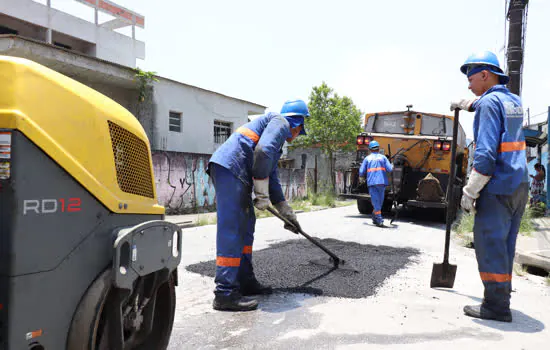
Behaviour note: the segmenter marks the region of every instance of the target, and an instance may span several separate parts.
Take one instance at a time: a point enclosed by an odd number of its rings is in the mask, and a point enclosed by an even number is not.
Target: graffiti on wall
[[[206,170],[210,156],[211,155],[174,152],[153,152],[152,157],[159,204],[165,207],[167,214],[176,214],[211,211],[215,210],[215,191],[214,186]],[[279,177],[286,200],[307,196],[305,169],[279,169]]]
[[[342,193],[346,193],[346,186],[345,175],[345,171],[335,171],[335,181],[336,193],[340,194]]]
[[[279,170],[279,177],[284,195],[287,200],[291,200],[295,198],[304,198],[307,194],[306,173],[306,169],[292,169],[284,168]]]
[[[206,172],[206,169],[210,155],[173,152],[153,152],[152,157],[156,183],[156,187],[159,204],[166,208],[167,214],[180,213],[187,213],[201,211],[210,211],[215,205],[215,191],[211,180]]]

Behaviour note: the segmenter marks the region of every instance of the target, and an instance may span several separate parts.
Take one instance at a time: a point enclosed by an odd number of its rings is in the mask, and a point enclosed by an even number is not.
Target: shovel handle
[[[459,113],[460,109],[456,108],[454,111],[453,130],[453,137],[451,145],[451,155],[450,174],[448,182],[446,198],[447,205],[446,228],[445,244],[444,257],[444,264],[448,264],[449,258],[450,237],[452,220],[452,215],[455,210],[456,204],[454,200],[454,185],[456,169],[456,157],[457,139],[459,120]]]
[[[334,265],[336,266],[340,263],[341,259],[323,245],[304,232],[302,229],[297,227],[291,222],[275,210],[273,207],[270,206],[266,208],[270,213],[277,217],[287,224],[294,228],[302,235],[311,242],[321,249],[331,257],[334,261]]]

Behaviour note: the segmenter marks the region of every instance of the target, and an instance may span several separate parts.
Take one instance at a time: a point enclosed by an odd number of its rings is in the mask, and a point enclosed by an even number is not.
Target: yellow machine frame
[[[0,56],[0,129],[19,130],[54,160],[112,212],[119,213],[164,214],[164,208],[158,204],[154,180],[151,152],[146,133],[137,119],[127,110],[109,98],[90,88],[53,70],[26,59],[4,56]],[[38,105],[30,101],[42,101]],[[80,130],[75,135],[74,130]]]
[[[377,116],[382,118],[387,115],[393,115],[400,114],[404,116],[403,121],[404,130],[414,132],[410,134],[383,133],[373,132],[365,132],[361,135],[367,135],[379,142],[381,153],[388,155],[387,145],[391,146],[392,155],[401,150],[406,149],[418,143],[416,147],[413,147],[405,153],[411,165],[418,165],[418,167],[412,166],[415,170],[434,173],[441,173],[448,174],[450,171],[450,163],[451,151],[435,150],[433,144],[437,141],[445,141],[450,142],[452,136],[434,136],[421,134],[422,118],[424,115],[432,117],[446,118],[452,122],[455,116],[411,111],[399,111],[397,112],[370,113],[365,115],[365,125],[367,125],[369,118]],[[468,149],[466,143],[465,134],[461,126],[459,126],[457,145],[457,155],[464,154],[463,161],[459,170],[465,175],[468,167]],[[368,154],[368,144],[357,145],[357,151],[364,151]],[[415,118],[414,128],[407,128],[412,118]],[[430,156],[425,160],[423,159],[430,150]]]

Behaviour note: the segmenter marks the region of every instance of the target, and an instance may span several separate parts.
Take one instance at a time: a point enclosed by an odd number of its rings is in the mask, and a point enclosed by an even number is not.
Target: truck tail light
[[[364,136],[357,136],[357,142],[356,140],[357,145],[361,145],[365,144],[365,140]]]
[[[441,150],[442,146],[442,142],[438,141],[435,141],[434,144],[434,149],[437,150]]]
[[[451,143],[449,142],[444,142],[442,145],[442,150],[445,151],[449,151],[451,148]]]

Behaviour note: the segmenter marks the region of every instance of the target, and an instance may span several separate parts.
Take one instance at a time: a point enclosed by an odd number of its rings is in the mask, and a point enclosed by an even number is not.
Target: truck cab
[[[359,212],[363,214],[369,214],[373,211],[367,184],[359,184],[359,169],[364,159],[370,152],[368,146],[373,139],[380,143],[380,153],[386,156],[394,166],[394,172],[387,173],[389,186],[386,187],[385,201],[382,210],[389,213],[393,204],[426,208],[445,209],[448,204],[445,193],[450,178],[451,160],[451,148],[453,133],[453,116],[430,113],[411,110],[409,105],[406,111],[370,113],[365,115],[364,127],[362,132],[356,137],[357,157],[346,173],[346,188],[343,197],[356,199]],[[466,143],[466,135],[460,124],[457,137],[455,189],[451,200],[460,200],[468,166],[468,149]]]

